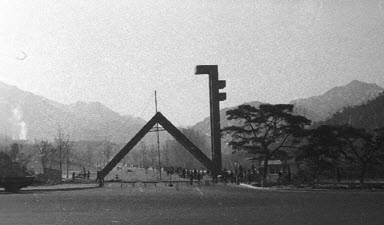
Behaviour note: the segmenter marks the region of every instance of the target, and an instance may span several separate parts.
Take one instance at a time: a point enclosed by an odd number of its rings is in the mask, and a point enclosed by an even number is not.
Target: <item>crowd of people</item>
[[[81,172],[76,175],[76,174],[73,170],[72,175],[72,180],[76,180],[74,179],[77,178],[90,179],[90,172],[88,169],[87,172],[84,166],[83,169],[82,174]]]
[[[237,169],[231,170],[223,169],[221,174],[217,176],[217,180],[221,182],[242,183],[248,183],[255,182],[260,180],[260,174],[258,170],[253,166],[247,169],[240,165]],[[173,167],[167,167],[163,169],[167,172],[167,175],[173,174],[177,173],[180,178],[200,181],[206,178],[211,179],[213,178],[211,172],[208,170],[202,170],[192,169],[194,170],[178,167],[179,168]]]
[[[225,167],[221,172],[221,174],[216,177],[218,182],[222,182],[227,183],[227,182],[236,183],[244,183],[259,182],[261,178],[261,174],[253,165],[249,168],[243,167],[242,165],[238,165],[231,170],[227,170]],[[179,167],[170,166],[166,166],[161,169],[166,172],[168,176],[176,174],[181,178],[191,180],[191,182],[196,181],[200,182],[205,179],[213,179],[211,171],[202,169],[190,169]],[[143,167],[135,165],[125,165],[131,167],[138,169],[147,169]],[[84,169],[83,173],[85,178],[89,177],[89,170],[87,173]],[[120,166],[117,170],[122,169]],[[155,170],[155,168],[149,168]]]
[[[257,181],[259,181],[260,177],[260,173],[259,172],[253,165],[248,169],[240,165],[236,169],[232,170],[228,170],[224,168],[222,172],[221,179],[223,182],[240,183],[249,183]]]

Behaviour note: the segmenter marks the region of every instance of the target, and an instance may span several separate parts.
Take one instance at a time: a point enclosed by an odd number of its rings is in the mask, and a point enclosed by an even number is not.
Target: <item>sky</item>
[[[186,1],[144,0],[86,1],[68,0],[58,1],[0,0],[0,81],[65,104],[70,104],[79,101],[98,101],[122,115],[139,116],[147,120],[155,114],[154,91],[158,93],[158,109],[176,125],[189,126],[209,116],[208,75],[194,75],[195,65],[218,65],[219,79],[226,80],[227,101],[221,102],[221,107],[231,107],[250,101],[259,101],[275,104],[322,94],[333,87],[345,85],[355,79],[384,87],[384,0],[228,0]]]

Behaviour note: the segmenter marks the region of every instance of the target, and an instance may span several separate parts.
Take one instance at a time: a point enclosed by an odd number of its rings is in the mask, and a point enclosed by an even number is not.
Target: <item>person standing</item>
[[[283,173],[284,172],[280,171],[278,173],[278,185],[282,184],[281,183]]]
[[[241,164],[239,167],[239,172],[238,176],[239,178],[239,182],[243,182],[244,174],[243,168]]]
[[[190,178],[190,185],[193,185],[193,181],[194,177],[193,173],[191,171]]]

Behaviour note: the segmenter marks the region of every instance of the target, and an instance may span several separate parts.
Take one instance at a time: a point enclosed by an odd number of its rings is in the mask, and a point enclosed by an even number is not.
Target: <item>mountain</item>
[[[325,121],[318,124],[342,125],[348,124],[354,127],[363,128],[367,130],[371,130],[384,127],[384,93],[380,93],[379,96],[361,105],[351,107],[347,107],[333,115]]]
[[[305,116],[315,122],[322,121],[345,108],[346,107],[351,107],[363,104],[375,98],[384,91],[384,89],[376,84],[362,82],[357,80],[355,80],[344,86],[333,88],[321,95],[303,99],[293,100],[288,104],[295,104],[294,113]],[[192,128],[200,131],[210,137],[210,118],[208,117],[202,121],[193,126]],[[221,124],[222,128],[232,124],[226,119],[226,111],[227,111],[236,107],[226,108],[220,110]],[[229,153],[232,151],[224,144],[229,140],[222,140],[222,149],[223,153]],[[244,103],[257,107],[263,103],[256,101]]]
[[[204,134],[208,136],[210,136],[211,135],[210,130],[210,117],[208,117],[203,120],[204,121],[199,122],[193,126],[192,125],[192,129],[200,131]],[[221,127],[223,127],[231,125],[229,121],[225,118],[227,118],[226,113],[228,110],[236,108],[237,106],[235,107],[230,107],[224,108],[220,110],[220,118],[221,122],[220,123]],[[264,104],[262,103],[257,101],[253,101],[253,102],[242,103],[245,104],[251,105],[255,107],[259,107],[260,104]]]
[[[52,140],[57,134],[59,129],[70,135],[72,140],[87,140],[91,141],[98,140],[109,140],[113,142],[127,142],[146,123],[143,119],[125,115],[125,116],[119,114],[98,102],[79,102],[67,105],[56,102],[29,92],[23,91],[14,86],[11,86],[4,83],[0,82],[0,137],[7,136],[15,140],[26,140],[45,139]]]
[[[360,105],[378,96],[384,89],[376,84],[372,83],[367,83],[356,80],[351,81],[348,85],[333,88],[321,95],[308,98],[295,100],[289,103],[295,105],[295,112],[305,116],[313,121],[322,121],[331,116],[345,107]]]
[[[192,129],[201,132],[205,135],[209,137],[211,136],[210,129],[210,117],[206,117],[203,121],[197,123],[196,125],[192,126]],[[230,126],[232,121],[229,121],[225,118],[227,118],[226,113],[228,110],[236,108],[237,106],[236,107],[224,108],[220,110],[220,117],[221,123],[220,121],[221,128],[228,126]],[[225,139],[223,140],[222,141],[222,150],[223,154],[230,154],[232,151],[230,147],[225,144],[229,141],[229,139]],[[255,107],[259,107],[263,103],[256,101],[251,101],[253,102],[242,103],[245,104],[251,105]]]

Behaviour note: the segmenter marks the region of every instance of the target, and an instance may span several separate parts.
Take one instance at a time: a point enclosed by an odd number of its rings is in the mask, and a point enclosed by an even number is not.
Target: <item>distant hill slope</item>
[[[115,112],[98,102],[84,103],[86,102],[78,102],[74,104],[67,105],[56,102],[34,94],[21,90],[16,87],[0,82],[0,136],[8,136],[14,139],[20,139],[33,141],[35,139],[48,139],[52,140],[57,134],[59,127],[65,132],[70,134],[72,140],[87,140],[92,141],[97,140],[99,141],[108,139],[114,142],[126,142],[147,122],[142,119],[129,116],[123,116]]]
[[[324,120],[340,110],[345,107],[352,106],[360,105],[367,101],[376,97],[382,92],[384,91],[384,89],[376,84],[370,83],[366,83],[359,81],[355,80],[344,86],[338,87],[333,88],[321,95],[308,98],[304,99],[300,99],[289,102],[295,105],[295,112],[305,116],[313,121],[320,121]]]
[[[321,95],[303,99],[294,100],[289,103],[295,105],[294,109],[294,113],[305,116],[315,122],[322,121],[346,107],[360,105],[370,100],[375,98],[384,91],[384,89],[375,84],[367,83],[355,80],[346,85],[333,88]],[[208,117],[191,128],[203,132],[205,135],[210,136],[210,118]],[[233,108],[225,108],[220,110],[221,124],[221,128],[231,125],[226,118],[226,111]],[[223,139],[222,144],[223,153],[230,153],[231,149],[226,146],[227,139]],[[257,107],[263,103],[256,101],[244,103],[245,104],[249,104]]]
[[[207,117],[202,121],[193,126],[192,129],[202,132],[205,135],[209,137],[211,136],[210,129],[210,117]],[[227,120],[226,112],[231,109],[233,109],[237,107],[236,105],[236,107],[226,108],[221,109],[220,112],[221,124],[221,128],[232,125],[231,124],[231,122]],[[225,139],[223,140],[222,141],[222,152],[225,154],[229,154],[232,152],[231,148],[226,145],[226,144],[229,140],[230,139]],[[262,103],[257,101],[253,101],[253,102],[242,103],[244,104],[253,105],[251,106],[259,107],[259,105],[264,103]]]
[[[199,122],[191,128],[198,130],[202,132],[206,135],[209,136],[211,135],[210,130],[210,117],[208,117],[203,120],[204,121]],[[237,106],[234,107],[226,108],[221,109],[220,111],[221,127],[229,126],[230,124],[230,122],[225,118],[227,118],[226,113],[228,110],[236,108]],[[243,103],[244,104],[248,104],[257,107],[261,104],[263,104],[263,103],[256,101],[251,102]]]
[[[349,124],[353,126],[353,127],[362,128],[369,130],[384,127],[384,93],[381,93],[378,97],[358,106],[348,107],[345,108],[339,112],[338,112],[331,117],[325,121],[320,123],[323,124],[340,125]]]

